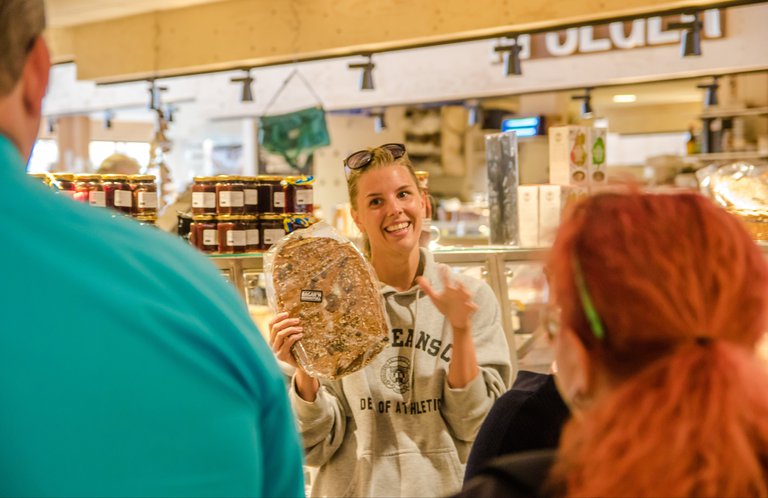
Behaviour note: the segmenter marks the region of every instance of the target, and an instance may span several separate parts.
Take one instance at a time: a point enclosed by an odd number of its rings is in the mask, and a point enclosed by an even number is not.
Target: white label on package
[[[247,189],[244,191],[245,197],[245,205],[258,205],[258,190],[254,189]]]
[[[285,235],[285,231],[282,229],[264,229],[263,234],[264,232],[264,244],[273,244],[280,240]]]
[[[305,189],[303,190],[296,190],[296,205],[313,205],[313,190],[309,189]]]
[[[91,191],[89,194],[89,204],[93,206],[106,207],[106,199],[105,192]]]
[[[132,195],[130,191],[120,190],[116,190],[114,193],[114,206],[119,207],[132,207]]]
[[[283,192],[275,192],[273,197],[274,203],[274,207],[281,207],[281,208],[285,207],[285,193]]]
[[[157,208],[158,204],[158,198],[156,192],[138,192],[137,201],[139,208]]]
[[[228,230],[226,236],[226,240],[227,246],[232,247],[238,247],[246,245],[246,234],[244,230]]]
[[[244,193],[241,191],[223,191],[219,193],[219,206],[224,207],[244,207]]]
[[[248,229],[250,230],[246,230],[246,244],[250,246],[251,245],[258,245],[259,243],[259,230],[257,229]]]
[[[217,245],[217,230],[209,229],[204,229],[203,232],[203,245],[208,246]]]
[[[192,207],[197,208],[216,208],[216,196],[214,192],[193,192],[192,197]]]

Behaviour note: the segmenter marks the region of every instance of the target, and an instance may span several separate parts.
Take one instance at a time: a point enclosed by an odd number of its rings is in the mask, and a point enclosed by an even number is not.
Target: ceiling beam
[[[49,34],[55,61],[74,60],[78,68],[78,78],[106,83],[262,66],[411,48],[501,36],[511,33],[527,33],[582,24],[661,13],[758,3],[754,1],[680,0],[551,0],[544,2],[522,2],[510,0],[443,0],[439,2],[400,0],[226,0],[213,3],[148,13],[52,30]]]

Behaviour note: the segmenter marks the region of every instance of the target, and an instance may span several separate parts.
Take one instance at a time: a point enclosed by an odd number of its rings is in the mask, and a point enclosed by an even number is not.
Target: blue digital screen
[[[541,116],[533,116],[535,117],[513,118],[507,118],[502,121],[502,131],[515,131],[518,137],[528,137],[542,134],[542,122],[543,120]]]

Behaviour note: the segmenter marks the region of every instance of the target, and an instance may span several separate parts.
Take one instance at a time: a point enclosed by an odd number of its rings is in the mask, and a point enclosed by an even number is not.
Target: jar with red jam
[[[211,215],[195,215],[190,226],[190,243],[201,251],[207,253],[214,253],[218,251],[218,223],[215,217]]]
[[[75,185],[75,175],[70,173],[53,173],[54,181],[52,182],[52,186],[58,194],[73,198],[76,192]]]
[[[106,206],[129,215],[132,211],[133,197],[132,192],[128,183],[128,179],[127,175],[110,174],[102,175],[103,188],[105,195]]]
[[[246,246],[245,248],[246,252],[256,252],[260,251],[260,238],[259,221],[257,216],[247,215],[244,218],[244,222],[246,233]]]
[[[260,213],[259,202],[259,196],[258,181],[256,177],[242,177],[242,180],[244,192],[244,213],[247,215],[256,215]]]
[[[285,217],[283,215],[271,214],[259,215],[260,246],[261,250],[267,251],[271,246],[279,241],[284,237],[286,233],[284,221]]]
[[[142,216],[157,216],[158,204],[157,184],[154,175],[131,175],[128,178],[133,196],[133,206],[132,213],[135,217]]]
[[[75,191],[74,198],[80,202],[99,207],[106,207],[106,198],[101,180],[100,175],[90,174],[81,174],[76,176],[75,183]]]
[[[204,176],[196,176],[193,181],[192,190],[192,215],[215,215],[217,212],[216,187],[217,180],[216,177]]]
[[[224,254],[229,254],[244,253],[246,249],[246,225],[242,215],[219,215],[217,224],[218,246],[218,252]]]
[[[284,181],[285,203],[285,213],[306,213],[311,214],[313,211],[313,186],[314,178],[302,176],[287,176]]]
[[[281,214],[285,212],[285,196],[282,184],[283,177],[277,176],[261,175],[257,177],[258,181],[257,188],[259,192],[259,210],[261,214],[266,214],[270,213],[277,214]]]
[[[244,187],[240,177],[237,176],[219,175],[215,187],[217,202],[217,213],[220,215],[242,215],[244,211]]]

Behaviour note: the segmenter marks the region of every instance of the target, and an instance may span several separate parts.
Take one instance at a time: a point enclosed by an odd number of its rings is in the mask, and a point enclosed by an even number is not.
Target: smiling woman
[[[403,144],[388,144],[354,153],[345,160],[354,222],[366,238],[367,254],[379,280],[390,329],[388,347],[365,368],[337,381],[316,380],[298,367],[292,383],[291,395],[304,441],[307,464],[320,468],[312,484],[312,496],[444,496],[459,490],[469,447],[492,404],[508,387],[510,380],[510,362],[495,295],[483,281],[460,275],[451,276],[447,267],[438,267],[430,253],[418,245],[426,206],[414,171]],[[277,357],[292,361],[288,350],[302,330],[300,320],[279,314],[271,326],[271,342]]]

